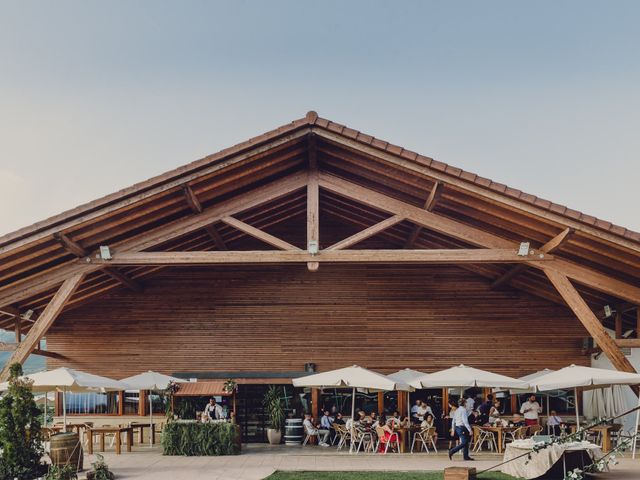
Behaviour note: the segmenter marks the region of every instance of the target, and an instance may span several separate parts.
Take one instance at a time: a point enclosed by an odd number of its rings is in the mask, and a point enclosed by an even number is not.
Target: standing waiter
[[[452,424],[451,433],[453,437],[454,431],[460,440],[460,444],[449,450],[448,454],[451,461],[453,455],[457,452],[461,450],[463,451],[463,459],[467,461],[475,460],[469,456],[469,446],[472,433],[472,429],[469,423],[468,418],[469,413],[465,407],[465,399],[461,397],[458,403],[459,407],[454,411],[452,418]]]

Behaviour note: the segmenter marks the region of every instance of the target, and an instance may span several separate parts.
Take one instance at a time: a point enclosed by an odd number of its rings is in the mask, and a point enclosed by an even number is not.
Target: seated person
[[[322,417],[321,416],[320,425],[321,429],[329,431],[330,433],[329,437],[332,439],[335,434],[335,430],[331,427],[334,422],[334,418],[330,416],[329,410],[325,410]]]
[[[338,412],[336,415],[333,423],[340,425],[345,425],[345,421],[344,421],[342,413]]]
[[[556,410],[551,410],[549,418],[547,423],[549,427],[550,433],[555,436],[560,436],[565,427],[565,426],[561,418],[557,414]]]
[[[369,424],[370,423],[367,418],[365,413],[363,410],[359,410],[356,415],[355,423],[365,424]]]
[[[399,439],[398,434],[394,432],[393,427],[393,421],[388,422],[384,416],[381,416],[379,423],[378,428],[382,428],[383,431],[379,433],[379,439],[380,441],[378,451],[382,453],[385,451],[385,444],[389,442],[395,443],[397,445]]]
[[[378,416],[376,412],[374,411],[372,411],[368,417],[369,422],[372,426],[373,425],[378,423]]]
[[[390,416],[388,420],[393,420],[395,425],[397,426],[401,426],[402,424],[402,419],[398,411],[394,411],[392,415]]]
[[[499,400],[495,400],[489,411],[489,417],[488,421],[492,424],[496,423],[499,418],[501,414],[501,406]]]
[[[421,429],[423,429],[435,427],[434,422],[434,416],[431,414],[427,414],[424,419],[421,423]],[[437,442],[438,434],[437,436],[437,431],[434,430],[434,434],[432,435],[434,443]]]
[[[525,426],[526,424],[519,413],[515,413],[513,416],[512,425],[518,427]]]
[[[420,422],[418,413],[421,408],[422,402],[421,400],[417,399],[414,405],[411,407],[410,414],[411,421],[415,423],[419,423]]]
[[[483,425],[486,423],[482,417],[482,416],[477,410],[473,410],[469,416],[468,419],[470,425]]]
[[[307,413],[305,414],[303,424],[306,435],[317,436],[318,438],[319,446],[328,447],[329,445],[327,442],[329,434],[329,430],[323,429],[318,429],[313,423],[311,415]]]

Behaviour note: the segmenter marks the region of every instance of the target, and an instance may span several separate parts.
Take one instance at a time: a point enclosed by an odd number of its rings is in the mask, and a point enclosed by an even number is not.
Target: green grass
[[[443,480],[443,472],[387,472],[383,471],[379,472],[319,472],[313,471],[289,472],[277,471],[265,480]],[[477,476],[478,480],[515,480],[514,477],[498,472],[488,472]]]

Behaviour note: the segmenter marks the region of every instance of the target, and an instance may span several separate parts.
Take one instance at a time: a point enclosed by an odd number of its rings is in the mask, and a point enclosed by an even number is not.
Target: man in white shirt
[[[463,451],[463,459],[467,461],[475,460],[469,456],[469,447],[472,430],[468,420],[468,413],[465,407],[466,402],[465,399],[461,398],[458,403],[459,407],[454,411],[452,418],[452,423],[451,434],[456,434],[460,440],[460,444],[449,450],[448,454],[451,461],[453,455],[457,452],[461,450]]]
[[[304,430],[307,435],[316,436],[318,437],[319,446],[328,447],[329,445],[327,441],[329,433],[329,430],[319,429],[315,427],[311,419],[311,414],[305,414],[305,418],[303,422]]]
[[[205,406],[204,414],[211,420],[221,420],[225,418],[224,411],[222,407],[218,404],[216,402],[215,398],[211,397],[209,403]]]
[[[418,411],[419,413],[421,407],[422,401],[418,399],[415,403],[411,408],[411,418],[413,422],[418,423],[419,417],[418,419],[419,416]]]
[[[535,395],[531,395],[527,401],[522,404],[520,411],[524,416],[526,426],[538,425],[539,421],[539,414],[543,411],[540,405],[536,400]]]

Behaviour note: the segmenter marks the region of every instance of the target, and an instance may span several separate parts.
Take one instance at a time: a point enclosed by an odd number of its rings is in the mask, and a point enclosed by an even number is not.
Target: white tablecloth
[[[508,444],[506,448],[503,461],[508,461],[531,451],[531,460],[526,456],[510,461],[502,466],[502,472],[517,478],[533,479],[543,475],[561,458],[565,451],[586,451],[593,460],[599,460],[603,455],[600,446],[587,442],[575,442],[563,444],[554,444],[537,452],[532,451],[535,444],[532,439],[526,440],[518,440]]]

